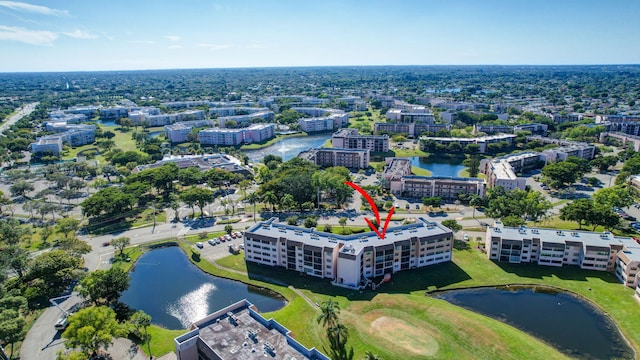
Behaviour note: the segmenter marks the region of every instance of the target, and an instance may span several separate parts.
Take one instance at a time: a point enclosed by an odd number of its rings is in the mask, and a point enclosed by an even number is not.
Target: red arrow
[[[377,223],[380,224],[380,217],[379,212],[375,203],[373,199],[364,189],[357,185],[351,182],[344,182],[344,183],[360,193],[368,202],[373,211],[376,218]],[[395,207],[392,207],[389,212],[385,221],[382,231],[380,232],[376,226],[367,218],[364,219],[368,224],[371,229],[383,240],[385,236],[389,222],[394,212]]]

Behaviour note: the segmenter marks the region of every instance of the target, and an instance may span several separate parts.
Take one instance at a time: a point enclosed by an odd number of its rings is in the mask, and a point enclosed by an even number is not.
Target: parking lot
[[[243,237],[233,238],[229,241],[221,242],[215,245],[211,245],[208,241],[214,237],[210,237],[201,242],[203,247],[200,248],[194,244],[193,247],[197,249],[200,253],[203,258],[211,262],[224,257],[228,256],[233,253],[230,250],[230,246],[233,245],[239,246],[243,244]]]

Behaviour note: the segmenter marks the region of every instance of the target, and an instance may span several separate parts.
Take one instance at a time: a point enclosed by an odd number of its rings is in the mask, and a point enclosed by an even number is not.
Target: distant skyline
[[[121,70],[305,66],[405,65],[537,65],[640,64],[640,22],[640,1],[548,0],[530,1],[508,0],[334,0],[312,1],[298,0],[150,1],[131,0],[91,1],[52,0],[42,1],[0,1],[0,72]]]

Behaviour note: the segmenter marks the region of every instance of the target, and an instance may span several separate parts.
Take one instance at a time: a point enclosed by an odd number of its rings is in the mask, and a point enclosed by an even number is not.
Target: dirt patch
[[[398,318],[386,316],[381,316],[372,321],[370,325],[369,332],[375,337],[392,342],[395,346],[400,347],[414,354],[424,356],[433,356],[438,352],[439,346],[436,340],[422,329],[416,327]]]

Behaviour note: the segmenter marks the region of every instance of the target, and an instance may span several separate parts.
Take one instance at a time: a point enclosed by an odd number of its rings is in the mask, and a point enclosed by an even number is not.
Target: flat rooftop
[[[232,316],[226,315],[199,329],[199,338],[224,359],[262,359],[266,358],[289,359],[302,359],[307,358],[288,345],[286,337],[275,329],[269,329],[251,317],[248,308],[234,312]]]
[[[444,236],[451,234],[451,230],[436,222],[430,222],[423,218],[416,219],[416,223],[403,225],[394,227],[389,226],[386,235],[384,239],[380,239],[376,233],[372,231],[358,234],[348,235],[339,235],[281,223],[280,224],[275,217],[265,221],[261,222],[246,230],[245,234],[256,234],[277,239],[284,237],[290,240],[303,242],[305,244],[320,247],[325,247],[334,248],[339,243],[350,244],[349,250],[356,253],[368,246],[381,246],[395,243],[397,241],[402,241],[415,238],[438,236]],[[383,215],[380,220],[384,223]]]
[[[626,237],[617,237],[610,233],[606,233],[582,231],[575,230],[571,231],[546,228],[531,228],[523,227],[519,228],[505,227],[490,227],[491,236],[496,236],[505,239],[517,240],[537,238],[544,242],[561,243],[566,243],[567,241],[576,242],[580,242],[587,246],[608,247],[612,245],[624,246],[631,249],[635,249],[636,253],[640,254],[640,245],[630,238]]]

